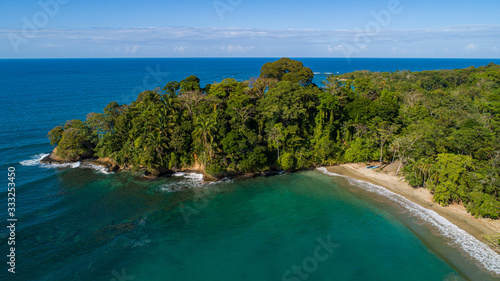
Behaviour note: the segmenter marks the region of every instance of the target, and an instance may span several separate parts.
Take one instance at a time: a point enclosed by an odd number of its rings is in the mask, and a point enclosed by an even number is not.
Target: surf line
[[[325,174],[330,176],[346,178],[350,184],[364,189],[370,192],[376,193],[389,199],[405,208],[409,212],[410,216],[415,217],[428,223],[444,237],[450,240],[450,245],[459,248],[471,258],[475,260],[487,270],[496,276],[500,276],[500,256],[485,244],[435,212],[410,201],[404,197],[389,190],[381,186],[370,183],[327,171],[323,166],[316,169]]]

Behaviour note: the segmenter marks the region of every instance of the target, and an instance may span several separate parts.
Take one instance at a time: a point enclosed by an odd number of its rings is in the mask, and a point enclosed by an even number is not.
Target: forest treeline
[[[190,76],[180,82],[174,81],[167,83],[164,88],[142,92],[134,103],[121,105],[113,101],[105,107],[103,113],[89,113],[85,121],[71,120],[51,130],[48,135],[52,145],[57,145],[57,156],[67,160],[76,160],[84,156],[108,157],[122,165],[126,164],[156,173],[199,165],[208,174],[217,177],[247,173],[261,173],[272,170],[293,170],[349,162],[379,161],[384,162],[401,161],[400,172],[409,184],[430,189],[436,202],[445,205],[455,202],[463,203],[473,216],[499,218],[500,214],[500,113],[500,65],[490,64],[484,67],[449,70],[415,72],[407,71],[385,72],[360,71],[338,75],[330,75],[320,88],[313,83],[313,72],[298,61],[283,58],[263,65],[259,77],[244,82],[228,79],[201,87],[199,77]]]

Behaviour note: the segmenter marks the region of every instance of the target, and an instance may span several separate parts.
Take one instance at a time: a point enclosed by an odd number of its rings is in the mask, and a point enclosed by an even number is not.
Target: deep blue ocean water
[[[0,169],[4,171],[0,193],[3,202],[0,256],[4,257],[0,267],[0,280],[316,280],[487,280],[490,276],[483,266],[499,270],[500,264],[489,265],[479,247],[472,244],[436,218],[430,219],[413,215],[405,204],[391,199],[389,195],[364,188],[362,184],[314,171],[203,186],[195,175],[181,175],[152,182],[139,181],[132,173],[105,174],[95,169],[39,165],[38,160],[52,150],[46,135],[50,129],[70,119],[84,119],[88,112],[100,112],[110,102],[131,103],[141,91],[164,86],[167,82],[195,75],[201,79],[202,86],[228,78],[243,80],[258,76],[261,65],[274,59],[265,58],[239,59],[64,59],[0,60],[0,93],[4,109],[0,115]],[[314,82],[319,85],[325,77],[322,73],[342,73],[364,69],[376,71],[451,69],[485,65],[491,62],[500,64],[500,60],[463,59],[331,59],[304,58],[300,60],[317,74]],[[7,171],[8,167],[16,168],[16,262],[16,275],[7,272]],[[318,241],[330,237],[336,246],[324,261],[313,260]],[[295,264],[312,270],[293,273]],[[186,209],[195,212],[186,219]],[[472,259],[471,253],[479,255]]]

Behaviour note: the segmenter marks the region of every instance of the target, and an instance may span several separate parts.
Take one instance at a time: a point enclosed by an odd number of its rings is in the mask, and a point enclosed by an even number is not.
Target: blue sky
[[[118,57],[359,57],[466,58],[500,58],[500,1],[494,0],[475,1],[467,0],[443,1],[413,0],[350,0],[346,1],[302,0],[273,1],[253,0],[190,0],[178,1],[128,0],[114,1],[44,0],[34,1],[2,0],[0,4],[0,58]]]

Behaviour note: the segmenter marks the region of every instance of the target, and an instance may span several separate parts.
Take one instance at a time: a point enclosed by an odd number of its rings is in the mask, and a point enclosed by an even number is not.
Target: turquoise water
[[[464,260],[461,268],[456,268],[442,253],[444,249],[432,249],[432,240],[440,239],[431,235],[417,234],[400,220],[394,208],[377,206],[377,202],[347,186],[336,183],[334,179],[316,171],[245,180],[239,180],[209,185],[201,185],[195,180],[182,177],[151,182],[138,180],[128,173],[109,175],[98,174],[94,170],[66,168],[59,172],[44,183],[52,187],[40,192],[46,193],[46,199],[54,202],[55,208],[27,211],[26,216],[37,223],[24,228],[19,238],[24,242],[18,246],[22,251],[18,276],[26,280],[113,280],[115,274],[125,274],[125,280],[466,280],[464,273],[472,273],[475,280],[486,280],[487,274]],[[321,244],[318,239],[331,244],[319,251],[320,260],[314,261],[314,252]],[[42,183],[34,183],[23,187],[34,193]],[[303,266],[305,260],[305,268],[293,275],[293,266]],[[448,254],[458,254],[451,247]],[[291,274],[283,276],[289,269]]]
[[[16,168],[16,275],[7,272],[7,205],[2,210],[4,225],[0,234],[0,255],[4,257],[0,271],[0,280],[104,280],[108,281],[139,280],[449,280],[490,280],[489,271],[500,272],[499,255],[491,256],[481,245],[440,218],[374,187],[313,171],[294,174],[232,181],[210,185],[201,185],[196,175],[184,175],[152,181],[143,181],[133,173],[106,174],[94,167],[68,167],[41,165],[38,160],[52,150],[46,137],[47,131],[69,119],[84,118],[89,111],[99,112],[112,100],[127,104],[136,98],[137,91],[162,85],[171,80],[180,80],[191,74],[197,74],[204,84],[230,77],[242,80],[258,75],[261,65],[270,59],[106,59],[70,60],[0,60],[0,94],[3,101],[4,114],[0,115],[0,169],[4,171],[4,187],[8,167]],[[415,70],[453,68],[484,65],[499,60],[446,60],[358,59],[348,62],[343,59],[304,59],[304,63],[317,73],[349,71],[363,69],[378,71],[405,69]],[[3,187],[0,196],[6,204],[7,192]],[[320,83],[323,76],[317,74],[315,83]],[[154,76],[150,70],[167,74]]]
[[[338,178],[333,178],[316,171],[203,185],[198,178],[187,175],[152,181],[143,181],[128,172],[106,175],[91,169],[58,168],[49,170],[54,174],[43,181],[23,185],[20,195],[24,202],[23,230],[19,233],[18,280],[464,280],[489,280],[489,275],[472,260],[467,260],[460,250],[446,245],[446,240],[433,234],[421,221],[405,214],[403,210],[383,197],[365,191]],[[37,208],[29,208],[37,203],[31,201],[42,194],[45,202]],[[294,266],[304,267],[297,274],[293,274]],[[320,246],[319,259],[315,259],[315,250]]]

